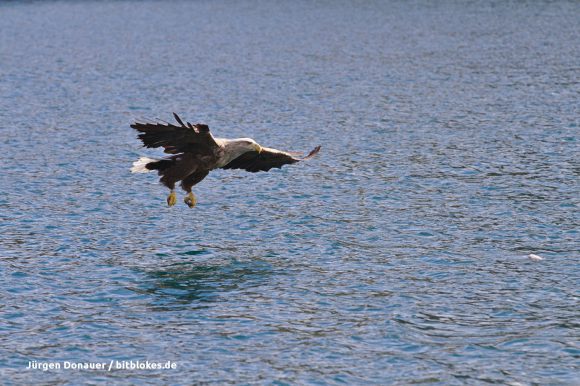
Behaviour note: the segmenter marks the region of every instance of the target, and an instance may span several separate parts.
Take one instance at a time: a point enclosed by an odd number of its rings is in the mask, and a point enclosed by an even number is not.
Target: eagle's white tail
[[[147,157],[142,157],[133,163],[133,167],[131,168],[131,172],[134,173],[146,173],[151,171],[153,170],[147,169],[146,165],[153,162],[157,162],[159,160],[149,158]]]

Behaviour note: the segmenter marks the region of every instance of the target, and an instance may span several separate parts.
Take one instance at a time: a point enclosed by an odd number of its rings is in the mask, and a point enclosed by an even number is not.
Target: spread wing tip
[[[320,145],[318,146],[317,146],[305,157],[300,160],[307,160],[312,158],[320,151],[321,147]]]
[[[182,127],[186,127],[185,125],[179,116],[174,112],[173,111],[173,115],[176,120]]]
[[[146,118],[137,118],[130,126],[131,128],[138,129],[142,128],[146,126],[169,126],[172,125],[168,122],[161,119],[157,118],[154,120]]]

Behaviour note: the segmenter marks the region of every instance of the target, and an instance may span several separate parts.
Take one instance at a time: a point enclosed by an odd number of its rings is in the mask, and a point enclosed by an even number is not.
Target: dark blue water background
[[[580,3],[573,1],[217,1],[3,2],[0,6],[0,375],[4,383],[183,383],[378,384],[575,384],[579,378],[578,154],[580,33]],[[195,189],[200,204],[192,211],[181,202],[170,210],[165,203],[166,192],[153,175],[131,175],[128,170],[136,157],[161,153],[142,149],[129,125],[137,117],[169,119],[173,110],[194,122],[206,122],[219,137],[251,136],[265,146],[304,151],[322,143],[324,151],[313,161],[269,173],[214,172]],[[115,360],[177,361],[178,370],[93,372],[24,370],[29,361],[106,361]],[[541,262],[528,260],[530,252],[545,257]]]

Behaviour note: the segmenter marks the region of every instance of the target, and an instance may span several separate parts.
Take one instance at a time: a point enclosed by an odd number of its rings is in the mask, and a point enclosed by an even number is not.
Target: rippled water
[[[578,153],[580,33],[580,3],[572,1],[467,2],[451,1],[235,2],[231,1],[5,2],[0,5],[0,284],[0,377],[4,383],[115,383],[412,384],[573,384],[579,381]],[[192,211],[181,202],[171,210],[165,206],[166,191],[152,175],[131,175],[127,169],[139,155],[160,155],[142,149],[129,125],[137,117],[169,118],[173,110],[192,121],[208,123],[217,136],[250,136],[266,146],[305,151],[320,143],[324,149],[316,160],[268,173],[214,172],[195,189],[200,204]],[[58,371],[25,370],[29,360],[107,362],[114,360],[176,361],[176,370]],[[543,261],[528,260],[530,252],[544,257]]]

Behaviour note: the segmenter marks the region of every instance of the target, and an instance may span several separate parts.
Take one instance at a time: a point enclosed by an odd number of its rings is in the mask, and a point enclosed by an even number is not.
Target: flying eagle
[[[181,180],[181,186],[187,194],[184,201],[190,208],[194,207],[197,201],[192,192],[192,187],[203,180],[213,169],[243,169],[250,172],[268,171],[272,168],[280,168],[286,164],[291,164],[312,158],[319,152],[320,146],[315,147],[305,158],[296,158],[295,154],[261,146],[252,139],[248,138],[229,139],[213,137],[206,124],[198,124],[184,123],[178,115],[173,113],[178,125],[165,122],[146,123],[136,122],[130,126],[140,133],[138,137],[147,148],[164,147],[164,152],[172,155],[162,159],[154,159],[143,157],[133,163],[132,173],[143,173],[156,170],[161,177],[159,181],[171,191],[167,199],[168,206],[172,206],[176,204],[175,184]]]

